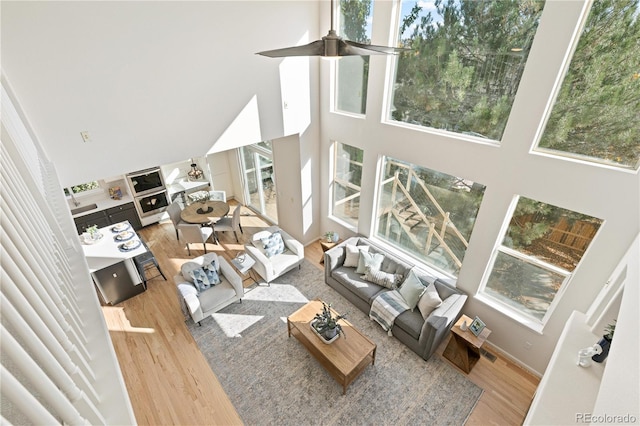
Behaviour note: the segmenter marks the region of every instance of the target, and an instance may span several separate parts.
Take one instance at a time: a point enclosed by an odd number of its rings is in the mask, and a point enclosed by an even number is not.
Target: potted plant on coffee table
[[[338,321],[342,319],[346,319],[346,314],[333,315],[331,309],[331,304],[327,304],[322,301],[323,307],[322,312],[316,314],[311,323],[311,325],[318,335],[327,342],[331,342],[339,335],[344,335],[344,331]]]

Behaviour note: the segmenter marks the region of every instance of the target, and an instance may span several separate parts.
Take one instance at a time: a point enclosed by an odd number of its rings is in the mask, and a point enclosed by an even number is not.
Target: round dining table
[[[209,200],[204,202],[195,202],[185,207],[181,212],[180,216],[184,222],[198,224],[207,224],[215,221],[219,218],[226,216],[230,209],[229,205],[226,202]]]

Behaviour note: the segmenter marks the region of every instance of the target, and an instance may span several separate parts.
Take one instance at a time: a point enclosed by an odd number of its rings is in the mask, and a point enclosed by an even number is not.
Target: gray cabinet
[[[143,228],[133,202],[131,202],[107,209],[74,218],[78,234],[82,234],[89,227],[96,225],[100,228],[110,225],[125,221],[129,221],[135,231]]]
[[[105,211],[109,219],[110,224],[115,224],[124,221],[129,221],[134,230],[139,230],[142,226],[139,217],[135,208],[134,203],[129,203],[110,208]]]
[[[78,234],[82,234],[87,228],[95,225],[99,228],[110,225],[110,223],[105,211],[96,212],[81,216],[74,219],[76,226]]]

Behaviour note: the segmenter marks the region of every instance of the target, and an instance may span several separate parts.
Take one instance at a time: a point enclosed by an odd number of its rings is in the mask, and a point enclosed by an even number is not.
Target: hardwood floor
[[[188,256],[185,246],[177,241],[173,225],[169,220],[143,228],[139,232],[155,255],[167,279],[156,278],[148,282],[148,291],[115,306],[104,306],[103,310],[137,420],[140,425],[177,424],[199,425],[208,424],[231,425],[243,423],[185,325],[172,279],[183,262],[205,252],[197,245],[191,245],[192,256]],[[484,392],[468,420],[468,425],[513,425],[522,423],[539,380],[494,351],[497,356],[494,362],[485,357],[481,358],[467,377],[482,388]],[[244,234],[239,234],[240,243],[236,243],[233,233],[219,233],[220,245],[208,244],[207,250],[216,252],[228,258],[234,257],[251,235],[267,225],[250,210],[243,208],[242,223]],[[318,241],[305,247],[305,258],[321,270],[324,266],[319,263],[323,253]],[[441,356],[446,342],[439,349],[436,356]],[[465,395],[451,395],[452,398],[459,398]]]

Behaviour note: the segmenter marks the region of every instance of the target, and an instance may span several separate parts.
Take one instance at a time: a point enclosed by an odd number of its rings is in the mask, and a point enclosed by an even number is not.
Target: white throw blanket
[[[390,291],[379,294],[374,300],[371,306],[369,317],[379,323],[386,332],[391,336],[392,332],[391,330],[394,324],[395,319],[409,308],[401,294],[395,290]]]

